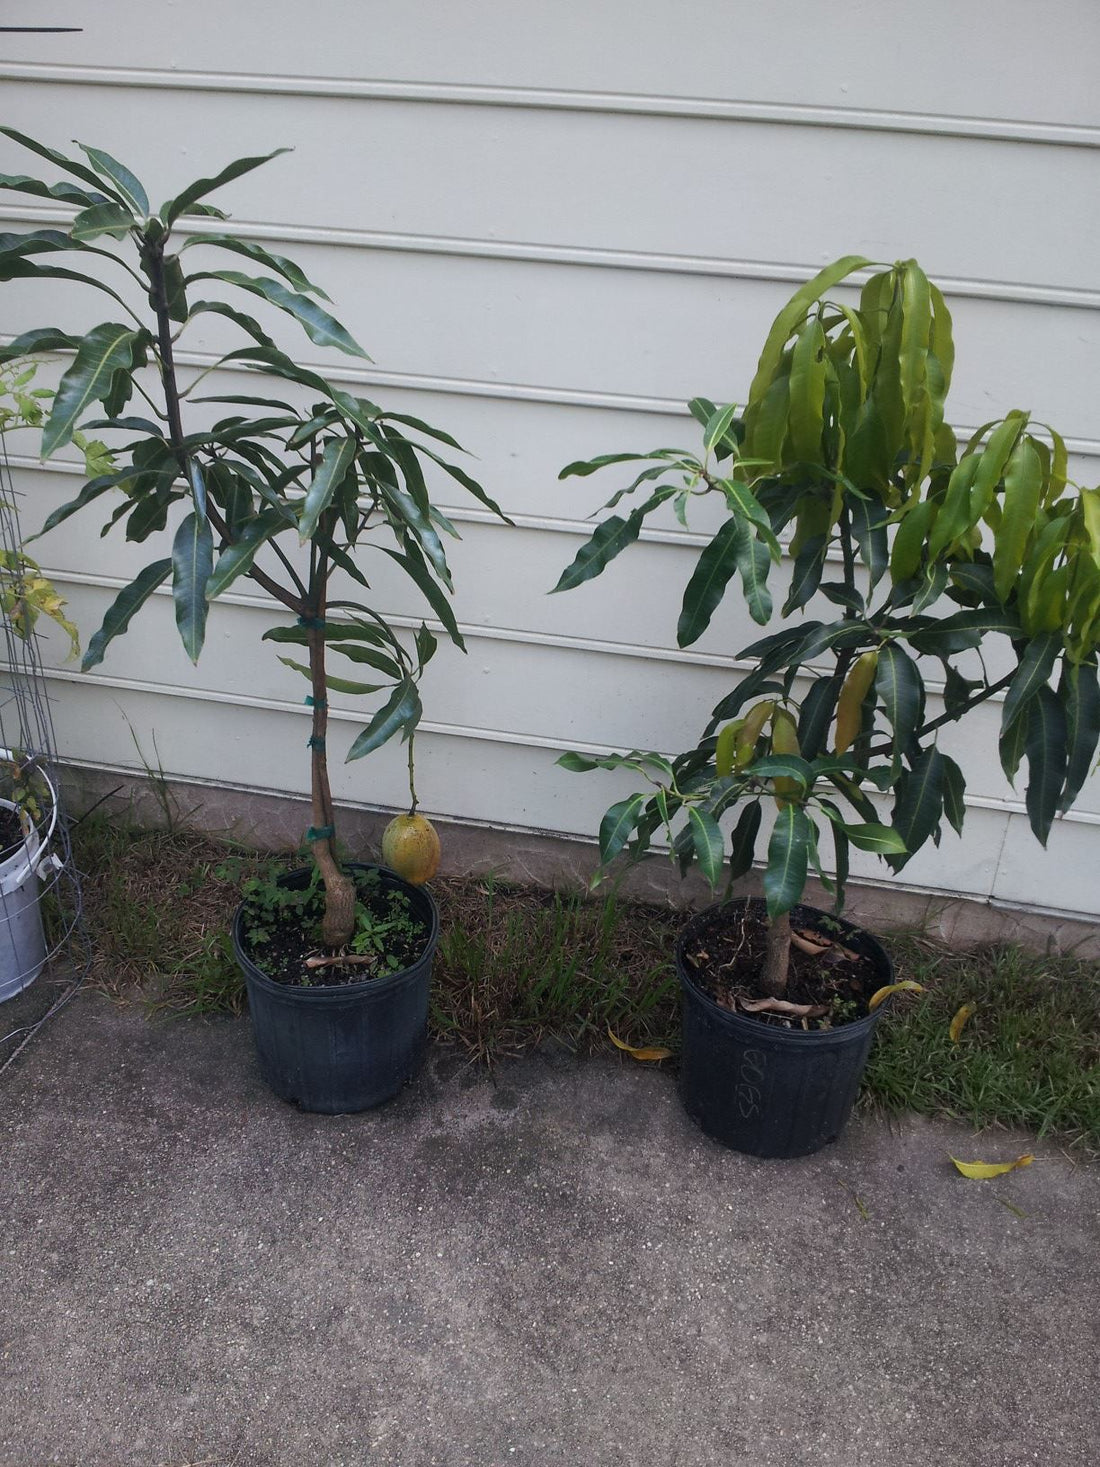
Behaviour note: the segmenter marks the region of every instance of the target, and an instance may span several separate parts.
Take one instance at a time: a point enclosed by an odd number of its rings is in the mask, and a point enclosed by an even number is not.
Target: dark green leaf
[[[46,159],[65,171],[98,189],[104,187],[102,179],[90,169],[30,137],[10,127],[0,125],[0,132],[8,136],[29,150]],[[112,188],[107,192],[116,198],[120,197]]]
[[[255,518],[247,522],[238,530],[234,543],[226,547],[220,555],[207,584],[207,599],[212,600],[226,589],[236,578],[250,570],[256,555],[263,545],[275,534],[286,527],[285,517],[278,511],[268,507]]]
[[[722,600],[727,585],[737,568],[739,552],[751,538],[751,532],[741,519],[731,518],[724,523],[701,553],[685,592],[677,629],[677,644],[682,648],[691,645],[706,629],[716,608]]]
[[[191,319],[202,313],[214,313],[231,320],[243,329],[262,347],[274,349],[274,343],[256,320],[252,317],[222,302],[216,301],[198,301],[193,304],[190,310]],[[231,401],[234,399],[209,399],[219,401]],[[208,399],[195,399],[195,401],[204,401]]]
[[[355,356],[370,360],[366,353],[339,322],[309,297],[291,290],[280,281],[263,277],[253,277],[230,271],[200,272],[188,277],[188,283],[204,279],[215,279],[238,287],[263,298],[297,320],[311,341],[322,347],[333,347]]]
[[[798,742],[803,755],[806,759],[814,759],[825,747],[837,700],[843,681],[840,675],[816,679],[802,701],[798,725]]]
[[[371,694],[380,690],[382,685],[360,683],[334,676],[326,671],[325,683],[327,691],[335,691],[357,696]],[[309,666],[287,657],[277,659],[283,664],[300,673],[312,681],[312,672]]]
[[[757,778],[788,778],[796,780],[805,792],[812,784],[814,775],[811,766],[806,760],[794,755],[772,754],[763,757],[746,766],[742,773]]]
[[[1026,807],[1033,832],[1045,848],[1064,786],[1067,766],[1067,728],[1065,714],[1058,696],[1050,687],[1043,685],[1029,703],[1025,717],[1027,724],[1026,749],[1029,769],[1026,796]]]
[[[336,490],[342,482],[355,457],[356,447],[354,440],[345,437],[329,441],[325,446],[320,464],[315,472],[302,507],[299,529],[300,540],[304,543],[311,538],[316,530],[320,517],[327,508]]]
[[[148,566],[126,587],[120,592],[105,615],[102,625],[90,640],[82,662],[82,670],[87,671],[102,662],[106,648],[113,639],[126,631],[133,616],[168,576],[172,569],[172,559],[165,558]]]
[[[775,824],[770,838],[763,882],[769,918],[773,918],[788,911],[801,899],[806,883],[811,835],[810,823],[803,809],[796,805],[788,804],[778,810]]]
[[[761,801],[757,800],[745,806],[734,828],[731,839],[731,851],[729,867],[729,881],[737,880],[748,872],[752,867],[756,842],[762,819]]]
[[[210,524],[192,511],[181,523],[173,541],[172,556],[173,588],[176,622],[184,647],[192,661],[196,662],[201,651],[205,636],[207,609],[206,592],[213,565],[213,539]]]
[[[379,547],[406,572],[422,592],[454,644],[465,652],[465,645],[446,594],[431,574],[418,547],[406,539],[404,553],[398,552],[384,546]]]
[[[62,182],[52,185],[47,185],[42,181],[23,175],[0,174],[0,189],[6,189],[44,198],[54,199],[76,207],[86,208],[96,204],[106,202],[105,196],[97,192],[89,192],[67,182]]]
[[[641,529],[643,517],[636,509],[625,519],[618,515],[611,515],[600,524],[563,573],[553,591],[558,592],[574,588],[599,574],[609,562],[637,539]]]
[[[808,538],[800,548],[794,562],[789,593],[783,608],[784,618],[805,605],[816,592],[823,572],[828,545],[828,537],[824,535],[815,535]]]
[[[1064,667],[1059,691],[1066,719],[1068,756],[1065,785],[1059,807],[1064,813],[1071,807],[1089,774],[1100,738],[1100,691],[1095,660],[1075,665],[1067,662]]]
[[[957,834],[961,835],[965,818],[965,779],[959,766],[953,758],[943,755],[943,805],[944,813]]]
[[[860,849],[879,855],[904,855],[906,849],[901,835],[894,829],[876,822],[867,822],[860,825],[845,823],[843,829],[850,843]]]
[[[145,189],[133,173],[110,155],[99,149],[78,144],[88,158],[96,172],[113,184],[121,195],[125,203],[142,216],[150,214],[150,205]]]
[[[207,194],[291,149],[279,148],[266,155],[237,159],[211,178],[198,179],[174,199],[165,203],[160,212],[169,229],[177,218],[189,211],[191,206]]]
[[[81,416],[93,402],[101,401],[110,393],[114,372],[121,370],[129,370],[145,335],[113,322],[94,327],[80,342],[75,359],[63,376],[57,390],[49,419],[43,432],[42,455],[47,459],[59,448],[69,442]]]
[[[895,805],[892,824],[900,837],[907,854],[890,862],[896,871],[922,846],[938,825],[943,811],[945,774],[943,757],[934,746],[922,751],[911,768],[903,773],[895,788]]]
[[[697,859],[702,873],[712,888],[716,887],[721,878],[724,858],[724,841],[721,829],[713,817],[693,804],[687,810]]]
[[[1007,730],[1049,679],[1062,644],[1061,636],[1052,632],[1044,632],[1036,635],[1028,642],[1006,695],[1002,711],[1002,730]]]
[[[346,762],[350,762],[366,755],[383,745],[398,732],[403,730],[407,736],[414,732],[422,713],[422,705],[416,685],[411,679],[403,679],[394,689],[389,699],[375,714],[365,729],[357,736],[348,752]]]
[[[903,753],[917,727],[922,703],[922,681],[915,663],[896,643],[889,643],[880,650],[875,677],[876,694],[883,707],[894,734],[894,748],[897,756]]]
[[[72,239],[79,242],[87,242],[106,234],[118,239],[123,239],[129,230],[135,228],[137,222],[129,208],[119,203],[108,202],[92,206],[78,214],[72,223]]]
[[[228,235],[204,234],[194,236],[185,243],[183,249],[199,245],[213,247],[231,251],[246,257],[283,278],[298,291],[310,293],[326,300],[331,299],[321,288],[310,281],[296,263],[286,257],[270,252],[254,242],[239,239]]]
[[[1028,728],[1028,717],[1025,709],[1007,728],[1002,727],[999,737],[999,758],[1004,772],[1010,783],[1014,785],[1016,775],[1026,747]]]
[[[645,802],[645,796],[639,792],[611,806],[604,816],[599,829],[599,845],[601,864],[608,865],[622,850],[634,829]]]

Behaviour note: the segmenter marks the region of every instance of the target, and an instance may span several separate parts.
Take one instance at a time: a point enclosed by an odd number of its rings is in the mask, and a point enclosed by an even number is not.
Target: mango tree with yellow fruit
[[[207,201],[211,194],[288,150],[236,160],[156,206],[131,170],[103,150],[82,145],[75,159],[5,126],[0,133],[49,163],[59,180],[51,183],[19,173],[0,173],[0,186],[73,211],[65,225],[0,235],[0,278],[50,299],[54,281],[79,282],[106,314],[81,335],[53,325],[25,332],[0,350],[0,365],[44,353],[65,355],[64,371],[41,424],[43,459],[82,441],[82,429],[102,434],[108,445],[76,497],[48,515],[45,531],[94,505],[110,508],[104,532],[118,525],[130,544],[162,543],[154,558],[118,594],[87,646],[83,666],[92,669],[160,588],[170,590],[181,645],[194,662],[204,646],[210,603],[246,582],[284,614],[263,636],[305,680],[313,821],[307,835],[324,890],[323,945],[344,950],[358,921],[356,889],[338,856],[327,750],[331,695],[373,699],[372,710],[345,757],[356,761],[398,735],[410,741],[421,717],[420,678],[438,643],[426,624],[404,636],[370,582],[382,572],[416,591],[453,643],[464,645],[449,599],[453,588],[443,541],[455,528],[429,497],[428,475],[449,476],[496,514],[501,512],[476,481],[449,457],[456,440],[415,417],[384,409],[289,356],[270,333],[290,321],[318,349],[369,362],[365,351],[325,307],[329,297],[292,261],[225,227],[228,216]],[[236,334],[223,349],[210,353],[207,330]],[[414,800],[414,835],[428,840]],[[269,316],[265,325],[243,307]]]
[[[1091,769],[1100,730],[1100,492],[1068,481],[1066,444],[1056,430],[1015,409],[959,443],[946,414],[954,357],[951,319],[942,294],[912,259],[883,268],[849,256],[826,268],[793,295],[770,329],[743,411],[697,399],[688,406],[703,428],[703,453],[615,454],[567,466],[561,477],[632,462],[636,476],[604,508],[645,491],[636,509],[606,516],[554,588],[561,591],[588,581],[637,538],[648,515],[670,503],[684,525],[697,498],[719,502],[726,518],[701,552],[684,594],[676,640],[686,648],[702,636],[735,578],[756,623],[770,624],[776,611],[772,588],[785,560],[781,628],[735,651],[751,668],[717,705],[696,746],[675,756],[636,751],[599,760],[566,754],[564,767],[634,769],[648,785],[609,809],[600,828],[600,860],[640,859],[662,835],[684,871],[695,861],[713,887],[745,876],[762,844],[769,930],[763,990],[782,996],[788,972],[791,912],[814,870],[842,907],[851,846],[878,853],[897,871],[948,823],[961,833],[966,809],[964,772],[940,744],[940,734],[990,699],[1002,698],[998,756],[1011,782],[1026,762],[1026,807],[1033,831],[1045,846],[1055,815],[1070,808]],[[865,283],[834,301],[829,293],[859,271]]]

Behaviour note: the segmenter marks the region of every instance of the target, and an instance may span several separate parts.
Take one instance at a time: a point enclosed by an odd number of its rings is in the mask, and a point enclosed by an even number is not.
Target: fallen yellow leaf
[[[974,1013],[976,1006],[972,1004],[965,1004],[958,1009],[951,1021],[949,1028],[949,1037],[954,1044],[958,1042],[963,1028]]]
[[[925,991],[924,986],[912,980],[905,980],[897,983],[885,986],[877,990],[868,1001],[868,1011],[873,1011],[888,997],[899,992],[908,992],[921,993]]]
[[[667,1048],[657,1046],[641,1047],[632,1046],[622,1040],[608,1027],[608,1035],[614,1045],[619,1049],[638,1061],[647,1062],[664,1060],[672,1056],[673,1051]]]
[[[972,1179],[990,1179],[1030,1165],[1035,1159],[1033,1154],[1028,1153],[1017,1157],[1014,1161],[1005,1163],[963,1162],[951,1155],[950,1158],[957,1169],[963,1175]]]

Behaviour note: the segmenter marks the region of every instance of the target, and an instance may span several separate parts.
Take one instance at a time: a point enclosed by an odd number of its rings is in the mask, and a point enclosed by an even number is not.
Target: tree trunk
[[[767,942],[765,963],[761,983],[765,994],[772,997],[784,997],[787,987],[791,933],[789,913],[784,913],[769,920],[767,924]]]
[[[313,854],[324,883],[326,896],[321,939],[330,948],[342,948],[351,940],[355,921],[355,889],[351,878],[341,870],[335,855],[335,826],[327,764],[326,741],[328,718],[323,612],[325,608],[322,570],[322,593],[319,599],[319,613],[311,617],[307,633],[313,702],[312,734],[310,738],[312,815],[314,834],[311,838]]]

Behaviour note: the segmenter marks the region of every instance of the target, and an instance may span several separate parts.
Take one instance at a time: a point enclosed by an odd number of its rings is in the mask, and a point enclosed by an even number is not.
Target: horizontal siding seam
[[[590,246],[549,244],[466,237],[234,221],[234,233],[246,240],[464,258],[674,274],[699,278],[718,277],[764,283],[802,284],[814,277],[817,268],[795,262],[775,262],[628,250]],[[947,298],[1100,310],[1100,292],[1079,287],[937,275],[936,283]],[[37,224],[66,223],[73,217],[73,210],[23,205],[0,208],[0,221]],[[854,272],[846,284],[855,288],[870,278],[870,270]],[[204,227],[195,222],[186,231],[198,240],[204,232],[218,233],[214,226]]]
[[[690,418],[684,400],[489,381],[392,372],[303,362],[298,364],[327,374],[328,380],[336,385],[380,387],[462,397],[484,397],[513,402],[524,402],[599,410],[636,412],[685,420]],[[1100,456],[1100,440],[1062,434],[1069,453],[1090,457]],[[174,355],[178,364],[205,371],[219,359],[209,353],[178,351]],[[975,429],[956,425],[954,430],[961,439],[967,439]],[[7,345],[16,338],[11,334],[0,332],[0,344]],[[238,368],[242,376],[260,376]],[[223,369],[228,373],[234,370],[231,363]]]
[[[128,67],[103,67],[8,61],[0,65],[0,79],[62,85],[81,85],[383,101],[677,118],[909,134],[1050,146],[1100,148],[1100,128],[1073,124],[809,104],[464,83],[314,77]]]
[[[309,717],[310,710],[302,704],[241,694],[188,688],[97,674],[93,677],[62,669],[44,669],[46,680],[62,681],[86,687],[97,685],[154,697],[168,697]],[[422,733],[474,742],[495,743],[553,753],[573,751],[597,758],[618,752],[617,748],[607,745],[434,721],[423,719],[418,727]],[[967,807],[1014,816],[1027,816],[1024,803],[967,793],[963,798]],[[1055,818],[1067,823],[1100,826],[1100,813],[1071,810]],[[330,721],[362,723],[369,715],[335,707],[329,710]]]

